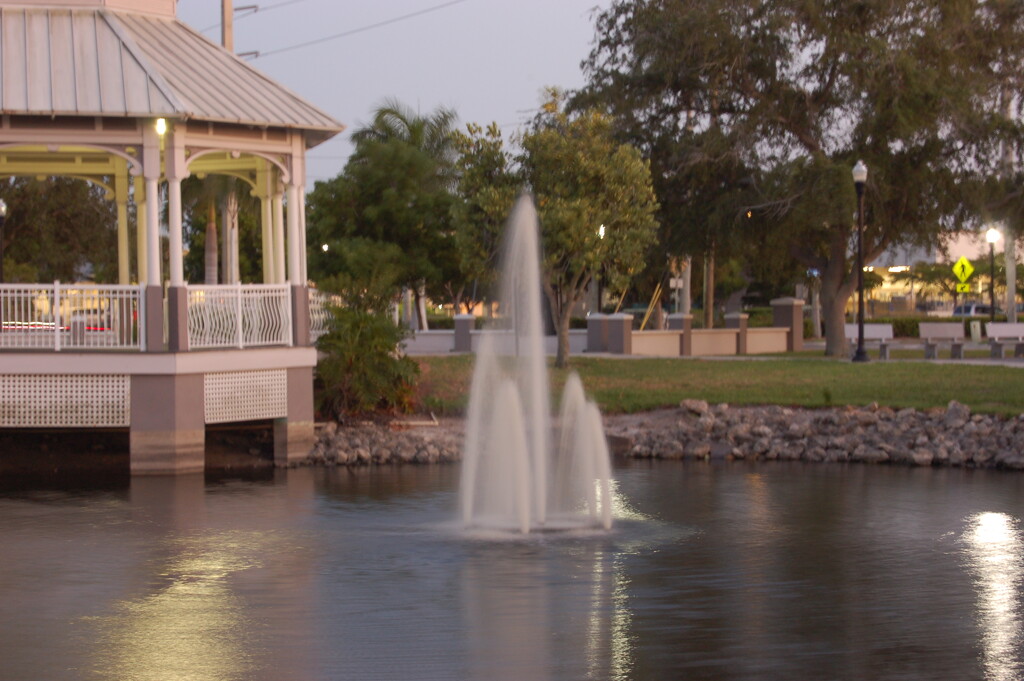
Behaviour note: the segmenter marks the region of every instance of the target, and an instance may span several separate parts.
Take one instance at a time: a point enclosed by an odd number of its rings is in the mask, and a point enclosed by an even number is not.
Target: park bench
[[[943,342],[950,342],[951,359],[962,359],[965,339],[964,327],[962,322],[920,322],[919,327],[919,337],[924,341],[925,359],[938,359],[938,343]]]
[[[1024,356],[1024,323],[996,322],[989,322],[986,326],[986,331],[990,345],[991,357],[1002,359],[1004,355],[1004,345],[1011,342],[1015,343],[1014,356],[1019,357]]]
[[[889,345],[894,338],[893,325],[888,323],[866,323],[864,326],[864,341],[877,341],[879,344],[879,358],[885,360],[889,359]],[[845,335],[848,341],[856,343],[858,339],[858,324],[845,324]]]

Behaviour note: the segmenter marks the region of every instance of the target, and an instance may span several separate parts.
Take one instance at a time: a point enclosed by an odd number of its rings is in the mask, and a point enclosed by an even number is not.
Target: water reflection
[[[117,680],[222,681],[251,678],[267,664],[260,653],[265,649],[267,632],[253,618],[247,586],[255,580],[261,582],[259,588],[291,603],[308,603],[308,580],[303,579],[302,553],[287,534],[265,527],[266,515],[240,521],[230,512],[231,499],[211,495],[201,475],[176,478],[139,478],[131,481],[129,509],[135,525],[149,535],[144,553],[134,557],[137,567],[129,576],[128,595],[111,603],[106,614],[87,618],[94,678]],[[306,477],[297,475],[281,482],[284,493],[263,499],[265,507],[293,520],[302,515],[302,501],[311,497],[312,487]],[[291,569],[286,580],[272,579],[283,563]],[[243,496],[260,493],[258,487],[248,489]],[[222,521],[230,527],[217,527]],[[238,500],[248,506],[252,501]]]
[[[497,680],[552,680],[577,677],[580,655],[590,679],[628,679],[633,668],[632,617],[629,606],[629,581],[622,556],[612,542],[589,535],[585,538],[560,537],[530,541],[489,541],[476,545],[460,572],[462,611],[466,620],[468,669],[462,678]]]
[[[516,539],[470,536],[454,528],[456,467],[413,467],[353,471],[296,469],[255,482],[193,478],[133,481],[117,492],[0,494],[0,603],[0,680],[94,680],[333,681],[337,679],[685,679],[700,681],[989,679],[1024,679],[1024,527],[1024,476],[971,471],[941,471],[872,467],[697,465],[648,462],[618,469],[613,532],[546,534]]]
[[[250,650],[258,650],[260,642],[247,617],[245,605],[232,591],[228,579],[232,574],[258,566],[258,556],[265,541],[255,533],[236,532],[171,541],[165,545],[169,555],[163,563],[154,567],[165,582],[151,593],[115,604],[112,615],[99,618],[95,623],[98,629],[96,663],[104,678],[124,680],[164,679],[168,681],[214,680],[243,679],[255,669]]]
[[[972,517],[964,536],[978,595],[978,620],[981,631],[983,663],[987,681],[1013,681],[1019,679],[1024,671],[1020,658],[1022,639],[1020,586],[1024,559],[1021,535],[1018,521],[1005,513],[985,512]]]

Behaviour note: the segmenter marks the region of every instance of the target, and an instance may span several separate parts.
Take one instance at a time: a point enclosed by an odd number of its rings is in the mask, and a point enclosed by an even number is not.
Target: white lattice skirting
[[[204,382],[205,423],[219,423],[255,420],[271,418],[282,418],[287,416],[287,370],[266,370],[227,372],[205,374]]]
[[[126,375],[0,375],[0,427],[126,427],[130,425],[130,378]]]

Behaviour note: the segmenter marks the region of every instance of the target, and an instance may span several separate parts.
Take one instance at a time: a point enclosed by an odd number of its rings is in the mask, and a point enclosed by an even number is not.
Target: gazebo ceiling
[[[310,147],[344,130],[342,124],[174,18],[150,11],[124,12],[94,8],[99,5],[126,7],[153,5],[139,0],[79,0],[60,6],[10,6],[0,2],[0,113],[8,115],[161,118],[305,130]],[[68,6],[90,5],[82,10]]]

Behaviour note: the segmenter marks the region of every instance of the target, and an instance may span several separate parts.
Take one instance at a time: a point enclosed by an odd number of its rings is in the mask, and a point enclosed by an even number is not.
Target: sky
[[[249,63],[344,124],[347,129],[334,139],[311,150],[307,158],[308,184],[337,176],[351,151],[350,133],[371,120],[373,110],[390,97],[426,115],[440,107],[455,109],[461,124],[497,122],[507,136],[525,124],[539,107],[545,87],[577,88],[584,83],[579,63],[588,56],[594,37],[594,12],[611,4],[605,0],[264,0],[258,13],[240,12],[251,0],[235,0],[235,52],[279,52],[251,59]],[[216,42],[220,43],[220,2],[216,0],[178,0],[178,18]],[[286,48],[344,33],[349,35],[294,49]]]

